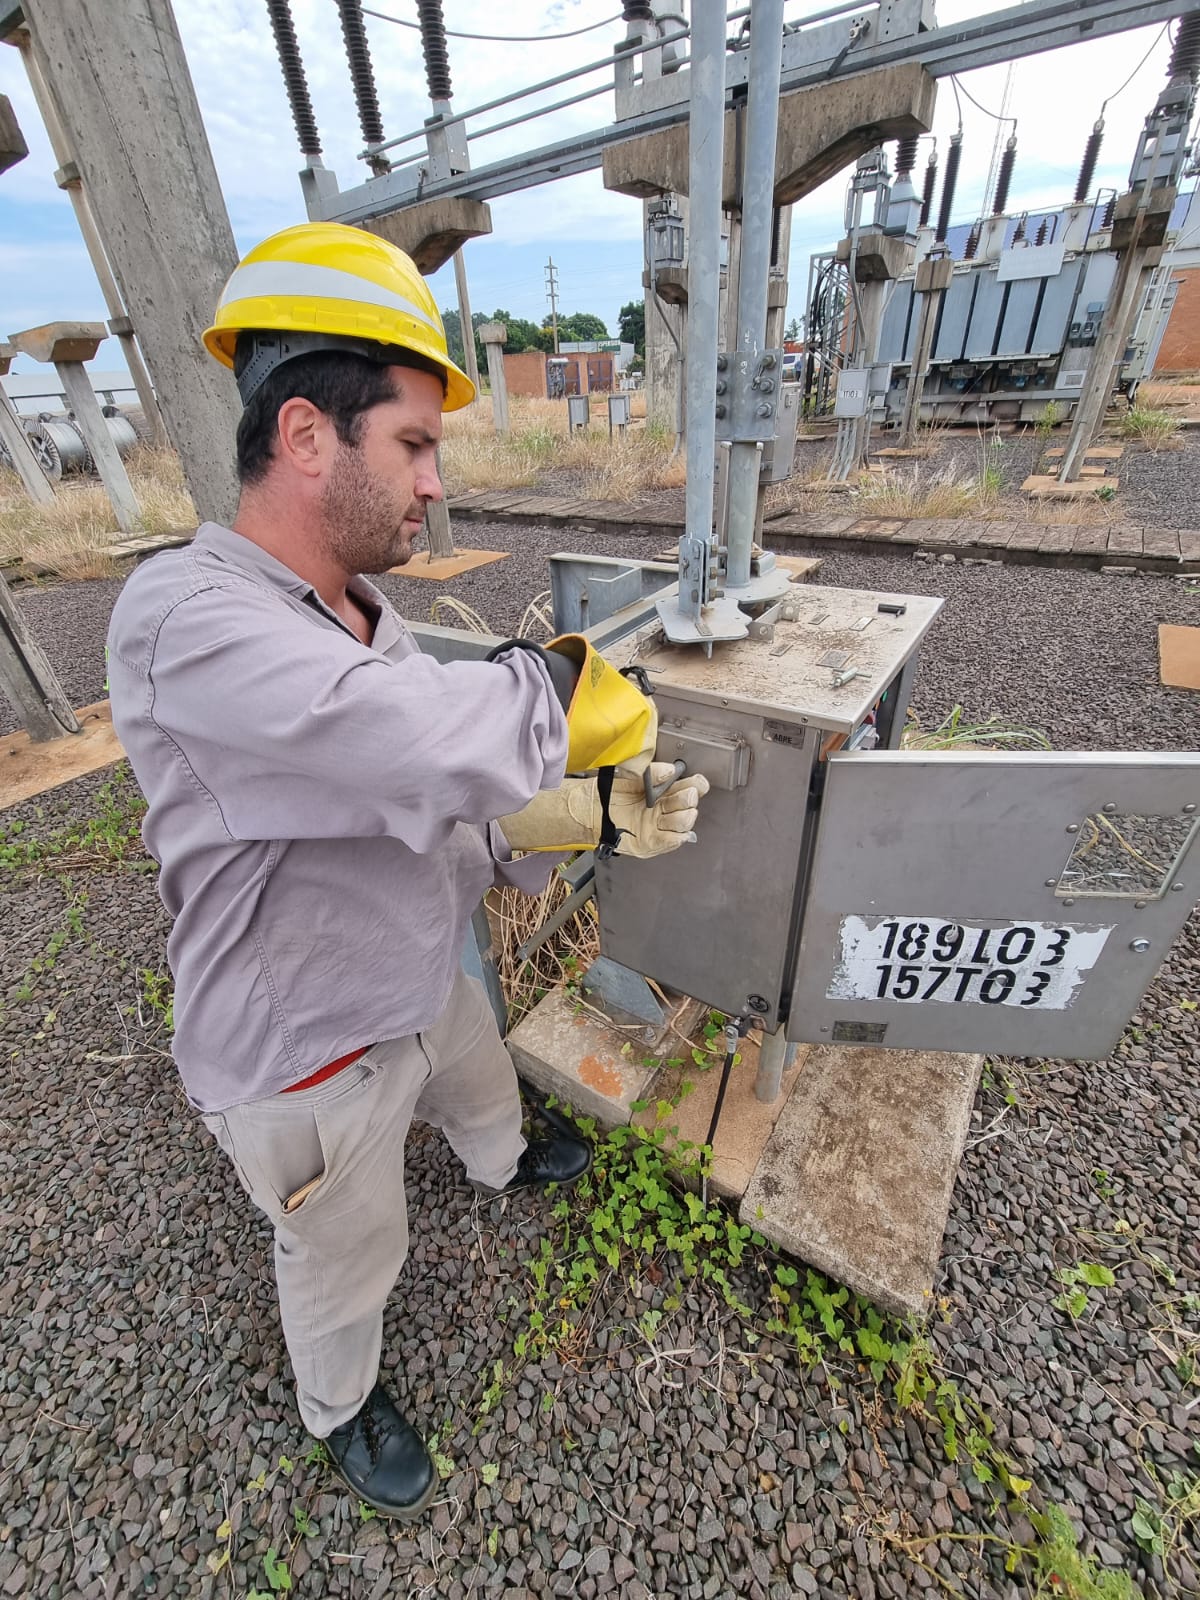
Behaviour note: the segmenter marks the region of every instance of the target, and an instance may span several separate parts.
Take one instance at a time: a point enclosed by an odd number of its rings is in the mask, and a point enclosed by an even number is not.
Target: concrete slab
[[[406,564],[389,569],[390,573],[410,578],[444,581],[480,567],[508,558],[510,553],[462,548],[456,550],[454,556],[435,558],[424,552],[417,554]]]
[[[630,1122],[632,1103],[646,1096],[658,1064],[647,1067],[643,1063],[650,1046],[641,1028],[618,1029],[604,1023],[593,1011],[582,1008],[560,988],[547,994],[508,1036],[506,1043],[517,1071],[543,1091],[554,1095],[607,1129]],[[622,1045],[631,1040],[633,1050],[622,1056]]]
[[[1120,459],[1124,452],[1124,446],[1115,446],[1095,445],[1084,450],[1083,457],[1084,461],[1097,460],[1104,461]],[[1065,447],[1053,447],[1045,451],[1046,459],[1061,459],[1065,452]]]
[[[729,1200],[740,1201],[750,1183],[812,1047],[799,1046],[795,1064],[783,1075],[780,1095],[772,1104],[757,1100],[754,1089],[759,1063],[759,1041],[753,1033],[741,1042],[738,1061],[732,1069],[714,1141],[714,1155],[709,1190]],[[693,1086],[663,1123],[678,1130],[665,1139],[669,1150],[684,1145],[700,1146],[706,1139],[721,1077],[721,1060],[715,1057],[711,1066],[700,1069],[691,1058],[678,1067],[664,1069],[653,1083],[654,1106],[633,1116],[634,1124],[653,1129],[658,1123],[657,1100],[670,1101],[686,1082]]]
[[[1103,554],[1107,551],[1109,530],[1107,524],[1093,526],[1074,526],[1071,548],[1072,554],[1082,555]]]
[[[1083,479],[1063,484],[1056,477],[1043,475],[1032,475],[1022,482],[1022,491],[1036,498],[1057,498],[1070,499],[1111,489],[1115,491],[1119,486],[1119,478],[1115,476]]]
[[[1141,556],[1144,552],[1143,530],[1139,527],[1133,527],[1126,524],[1116,524],[1110,527],[1107,548],[1108,553],[1123,556]]]
[[[1171,561],[1178,561],[1180,557],[1180,546],[1179,531],[1171,528],[1143,528],[1143,554],[1148,557],[1155,557]]]
[[[924,1314],[928,1310],[954,1182],[966,1136],[983,1057],[820,1046],[811,1051],[742,1201],[739,1216],[778,1245],[892,1312]]]
[[[82,732],[46,742],[32,743],[24,730],[5,736],[0,743],[0,811],[76,778],[123,759],[124,750],[112,728],[110,703],[106,700],[75,711]]]
[[[1160,680],[1165,686],[1190,690],[1200,690],[1200,628],[1188,626],[1160,624],[1158,634],[1160,665]]]

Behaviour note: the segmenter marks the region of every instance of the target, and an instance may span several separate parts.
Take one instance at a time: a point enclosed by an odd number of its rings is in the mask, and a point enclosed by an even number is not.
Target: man
[[[493,881],[541,885],[548,858],[514,861],[511,853],[618,841],[625,852],[651,856],[689,839],[704,779],[682,780],[652,805],[644,781],[657,727],[650,703],[576,639],[539,651],[513,645],[488,662],[441,665],[423,656],[381,592],[364,577],[408,561],[428,503],[441,497],[436,461],[442,414],[474,399],[472,383],[449,359],[437,306],[409,257],[372,235],[331,224],[305,224],[265,240],[233,272],[205,346],[234,371],[245,408],[236,439],[241,498],[232,530],[205,523],[188,549],[160,555],[133,573],[113,612],[109,641],[113,719],[149,804],[143,831],[174,923],[167,950],[176,985],[174,1054],[188,1095],[275,1232],[276,1288],[302,1417],[354,1493],[383,1513],[413,1519],[431,1500],[437,1480],[424,1443],[378,1383],[384,1305],[407,1253],[403,1149],[412,1116],[442,1127],[476,1187],[489,1195],[577,1180],[591,1163],[587,1143],[564,1136],[525,1143],[516,1078],[481,987],[458,966],[471,912]],[[565,766],[607,774],[562,782]]]

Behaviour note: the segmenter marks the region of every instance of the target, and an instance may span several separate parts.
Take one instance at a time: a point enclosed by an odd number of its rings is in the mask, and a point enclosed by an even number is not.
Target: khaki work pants
[[[433,1026],[421,1034],[379,1042],[358,1061],[312,1089],[276,1095],[203,1117],[205,1123],[235,1167],[239,1181],[274,1226],[276,1275],[282,1326],[296,1381],[299,1410],[307,1429],[322,1438],[357,1412],[378,1379],[384,1308],[408,1252],[404,1171],[404,1144],[413,1116],[442,1129],[473,1181],[499,1189],[514,1175],[523,1144],[518,1083],[481,983],[460,972],[446,1009]]]

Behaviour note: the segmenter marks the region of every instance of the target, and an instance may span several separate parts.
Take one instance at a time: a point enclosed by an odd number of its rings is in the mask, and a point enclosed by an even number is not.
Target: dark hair
[[[361,440],[363,416],[367,411],[396,397],[397,389],[390,369],[394,366],[429,372],[447,386],[444,370],[430,359],[396,348],[394,360],[385,365],[347,352],[317,352],[295,357],[272,370],[252,396],[239,421],[236,438],[237,475],[244,486],[260,482],[274,457],[279,410],[292,398],[305,398],[332,420],[340,443],[355,447]],[[239,339],[235,367],[235,374],[252,353],[252,341]]]

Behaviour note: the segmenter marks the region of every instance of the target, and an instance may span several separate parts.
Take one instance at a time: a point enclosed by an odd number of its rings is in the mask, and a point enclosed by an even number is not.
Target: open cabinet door
[[[787,1030],[789,1040],[1094,1060],[1109,1054],[1200,894],[1200,754],[872,752],[836,754],[828,759],[817,839],[804,909]]]

